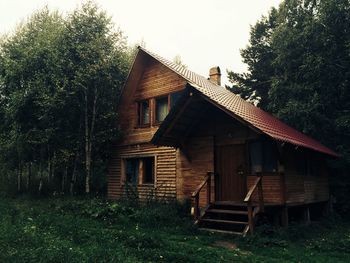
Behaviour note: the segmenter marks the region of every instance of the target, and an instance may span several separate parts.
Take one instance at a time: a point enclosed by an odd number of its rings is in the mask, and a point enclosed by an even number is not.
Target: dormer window
[[[138,103],[138,112],[139,122],[139,126],[149,126],[150,124],[150,101],[148,100],[143,100]]]

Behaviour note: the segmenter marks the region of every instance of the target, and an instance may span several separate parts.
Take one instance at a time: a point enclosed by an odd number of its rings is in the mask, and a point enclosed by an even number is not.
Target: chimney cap
[[[215,66],[215,67],[210,68],[209,72],[209,76],[214,75],[218,75],[216,74],[221,75],[221,71],[219,66]]]
[[[215,67],[210,68],[209,73],[209,80],[213,83],[218,85],[221,86],[221,71],[219,66],[215,66]]]

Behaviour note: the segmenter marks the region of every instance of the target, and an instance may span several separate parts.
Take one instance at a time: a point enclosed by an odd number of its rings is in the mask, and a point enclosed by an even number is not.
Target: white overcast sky
[[[96,0],[95,2],[112,17],[114,22],[126,35],[130,44],[145,42],[148,49],[170,60],[178,54],[189,69],[204,76],[208,75],[209,68],[213,66],[220,66],[223,76],[223,82],[227,84],[226,69],[243,72],[246,68],[241,59],[239,50],[248,44],[250,25],[254,24],[262,15],[266,15],[272,6],[277,7],[281,0],[178,0]],[[79,6],[82,2],[77,0],[0,0],[0,33],[12,32],[18,23],[29,16],[32,12],[47,5],[51,9],[58,9],[64,14]]]

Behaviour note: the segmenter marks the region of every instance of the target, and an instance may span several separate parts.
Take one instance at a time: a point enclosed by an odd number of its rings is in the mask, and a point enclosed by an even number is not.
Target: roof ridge
[[[189,75],[192,75],[214,86],[216,86],[220,88],[225,88],[212,82],[205,77],[187,68],[182,65],[177,64],[149,50],[144,47],[138,45],[138,49],[140,49],[148,54],[167,67],[174,71],[178,74],[180,75],[188,81],[196,83],[198,86],[198,83],[192,79]],[[176,69],[181,67],[181,70]],[[183,74],[186,73],[188,74]]]

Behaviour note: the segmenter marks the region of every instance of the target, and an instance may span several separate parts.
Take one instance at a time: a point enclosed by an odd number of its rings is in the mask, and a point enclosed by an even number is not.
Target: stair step
[[[213,203],[215,204],[213,205],[217,205],[232,206],[238,206],[247,207],[247,203],[243,202],[229,201],[217,201]]]
[[[248,223],[249,222],[239,221],[225,220],[217,219],[201,219],[201,222],[219,223],[232,224],[238,225],[236,224],[247,225]]]
[[[236,235],[241,235],[242,237],[243,233],[241,232],[232,231],[224,230],[220,230],[208,228],[199,228],[199,230],[204,231],[219,233],[227,234]]]
[[[243,215],[248,215],[248,211],[231,210],[219,209],[209,209],[205,212],[208,213],[217,213],[226,214]]]

